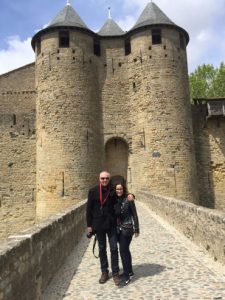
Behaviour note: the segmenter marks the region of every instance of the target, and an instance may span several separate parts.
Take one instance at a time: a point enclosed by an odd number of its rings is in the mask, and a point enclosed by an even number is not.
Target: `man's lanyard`
[[[102,193],[102,185],[100,182],[100,193],[99,191],[100,196],[100,200],[101,208],[102,208],[104,204],[107,200],[109,196],[110,192],[110,187],[108,190],[105,198],[103,200]]]

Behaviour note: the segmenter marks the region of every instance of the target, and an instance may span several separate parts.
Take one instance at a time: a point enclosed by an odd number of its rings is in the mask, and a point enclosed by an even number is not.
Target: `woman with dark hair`
[[[134,275],[132,267],[132,258],[131,253],[129,248],[133,235],[138,238],[139,234],[139,223],[136,209],[134,199],[131,200],[127,198],[126,188],[124,184],[119,183],[115,185],[115,190],[117,198],[117,202],[115,206],[115,212],[117,216],[118,232],[118,237],[120,252],[123,268],[124,273],[125,285],[126,285],[130,282],[130,278]]]

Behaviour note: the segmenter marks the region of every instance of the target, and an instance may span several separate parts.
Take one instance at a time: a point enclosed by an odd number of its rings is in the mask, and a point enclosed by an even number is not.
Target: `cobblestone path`
[[[112,278],[101,286],[98,281],[100,275],[99,260],[94,257],[92,253],[93,239],[88,246],[89,241],[83,236],[82,240],[77,247],[69,257],[64,265],[55,277],[44,294],[44,300],[94,300],[98,299],[111,300],[115,299],[132,300],[163,300],[178,300],[200,300],[215,299],[213,300],[225,299],[225,268],[218,263],[214,263],[211,258],[206,255],[204,251],[193,245],[190,241],[153,213],[143,204],[137,202],[137,208],[139,217],[141,234],[138,238],[133,238],[131,246],[133,258],[133,263],[135,276],[127,286],[116,287],[113,282]]]

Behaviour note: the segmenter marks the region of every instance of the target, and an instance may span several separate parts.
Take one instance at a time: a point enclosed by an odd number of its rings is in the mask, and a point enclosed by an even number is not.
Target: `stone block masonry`
[[[0,76],[0,92],[6,92],[11,91],[12,93],[16,91],[29,91],[34,90],[35,82],[35,65],[36,64],[32,63],[22,67],[4,74]]]
[[[219,209],[224,211],[225,209],[224,193],[225,181],[225,119],[222,117],[213,118],[206,120],[207,110],[206,105],[193,105],[192,108],[193,124],[195,144],[195,150],[197,165],[198,187],[199,192],[200,204],[207,207]]]
[[[36,94],[34,84],[34,64],[32,64],[0,76],[0,169],[0,239],[4,238],[10,234],[15,233],[32,225],[35,221],[35,188],[36,166],[36,127],[35,123],[36,117],[35,108]]]
[[[86,197],[87,188],[96,184],[97,176],[101,169],[101,160],[103,149],[103,145],[100,132],[101,116],[98,95],[98,84],[96,78],[94,59],[92,38],[89,36],[77,30],[70,33],[71,39],[71,48],[62,48],[58,49],[58,32],[50,33],[43,37],[42,44],[42,53],[36,58],[36,81],[37,97],[36,101],[37,159],[37,177],[36,181],[37,187],[36,214],[37,220],[43,219],[57,212],[78,202]]]
[[[137,193],[139,200],[147,204],[150,209],[167,221],[178,230],[199,246],[204,247],[215,260],[225,264],[225,238],[224,240],[225,232],[225,217],[224,213],[220,211],[202,207],[172,198],[165,197],[158,195],[154,195],[147,191],[143,190]]]
[[[0,300],[35,300],[42,299],[42,293],[55,273],[78,242],[85,228],[85,216],[86,200],[58,214],[26,230],[15,236],[11,236],[1,244],[0,249]]]
[[[35,62],[0,76],[0,238],[22,229],[61,211],[85,198],[89,188],[98,182],[98,173],[105,168],[111,173],[114,180],[124,178],[128,186],[128,190],[134,193],[142,189],[150,189],[154,193],[213,208],[225,209],[224,193],[225,191],[224,120],[208,120],[207,128],[203,127],[205,114],[199,107],[191,108],[189,91],[186,47],[189,41],[188,33],[165,17],[165,23],[155,15],[156,19],[153,23],[151,10],[160,12],[154,3],[148,3],[146,20],[126,33],[117,35],[110,31],[105,35],[98,34],[78,23],[71,5],[66,5],[59,19],[65,14],[65,22],[54,23],[37,33],[32,40],[32,46],[35,52]],[[68,19],[71,13],[76,20],[72,25]]]

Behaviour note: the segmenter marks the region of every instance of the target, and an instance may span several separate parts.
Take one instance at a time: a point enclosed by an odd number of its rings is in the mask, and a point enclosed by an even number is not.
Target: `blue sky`
[[[204,63],[213,65],[217,68],[221,62],[225,62],[225,0],[153,0],[172,21],[186,30],[190,36],[190,42],[187,49],[189,72],[194,71],[197,66]],[[1,0],[0,5],[0,74],[1,74],[34,61],[34,56],[30,44],[31,37],[39,30],[48,24],[59,12],[66,4],[66,0]],[[101,28],[107,18],[108,14],[107,8],[110,6],[113,19],[120,25],[123,30],[129,30],[134,24],[147,3],[150,1],[146,0],[71,0],[72,5],[77,12],[90,29],[95,31]]]

